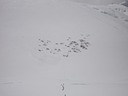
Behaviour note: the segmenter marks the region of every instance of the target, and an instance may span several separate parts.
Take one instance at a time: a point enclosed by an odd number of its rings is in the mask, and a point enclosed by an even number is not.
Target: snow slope
[[[2,4],[0,12],[2,13],[0,16],[1,25],[0,28],[0,42],[1,46],[0,55],[0,96],[87,96],[128,96],[127,88],[128,89],[128,26],[128,22],[123,20],[128,18],[125,14],[115,10],[116,5],[104,6],[97,6],[85,4],[78,4],[73,2],[60,0],[47,0],[39,1],[41,0],[33,1],[20,1],[22,0],[15,1],[1,0],[0,4]]]

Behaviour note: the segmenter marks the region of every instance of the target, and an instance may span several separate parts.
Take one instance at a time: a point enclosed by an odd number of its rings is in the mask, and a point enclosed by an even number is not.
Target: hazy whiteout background
[[[128,96],[128,6],[128,2],[123,0],[67,0],[0,0],[0,96]]]

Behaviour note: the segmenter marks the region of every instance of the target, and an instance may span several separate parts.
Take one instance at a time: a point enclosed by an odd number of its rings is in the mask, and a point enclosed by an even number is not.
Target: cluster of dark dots
[[[87,50],[90,44],[90,43],[86,41],[86,37],[90,36],[89,35],[85,37],[83,36],[85,35],[81,35],[82,38],[81,38],[77,40],[72,40],[71,37],[68,37],[65,42],[59,42],[53,43],[52,41],[48,40],[37,39],[39,40],[38,50],[39,52],[46,51],[50,53],[51,54],[56,55],[54,54],[59,55],[60,55],[64,57],[68,57],[70,54],[71,53],[79,53],[83,51],[83,50]]]

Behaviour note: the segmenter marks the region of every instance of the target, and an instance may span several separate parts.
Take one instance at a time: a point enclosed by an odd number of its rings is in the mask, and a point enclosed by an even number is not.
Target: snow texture
[[[118,4],[96,5],[92,5],[87,3],[72,2],[72,0],[11,0],[0,0],[0,22],[0,65],[0,96],[128,96],[128,11],[127,2],[123,2]]]

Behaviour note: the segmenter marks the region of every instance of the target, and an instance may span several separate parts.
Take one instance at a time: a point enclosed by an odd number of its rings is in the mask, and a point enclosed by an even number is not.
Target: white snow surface
[[[75,3],[70,1],[58,0],[16,0],[11,1],[7,0],[1,0],[0,3],[0,22],[0,48],[1,46],[0,55],[0,96],[128,96],[128,30],[128,16],[122,10],[127,9],[126,7],[122,7],[122,5],[112,4],[114,5],[101,6]]]

